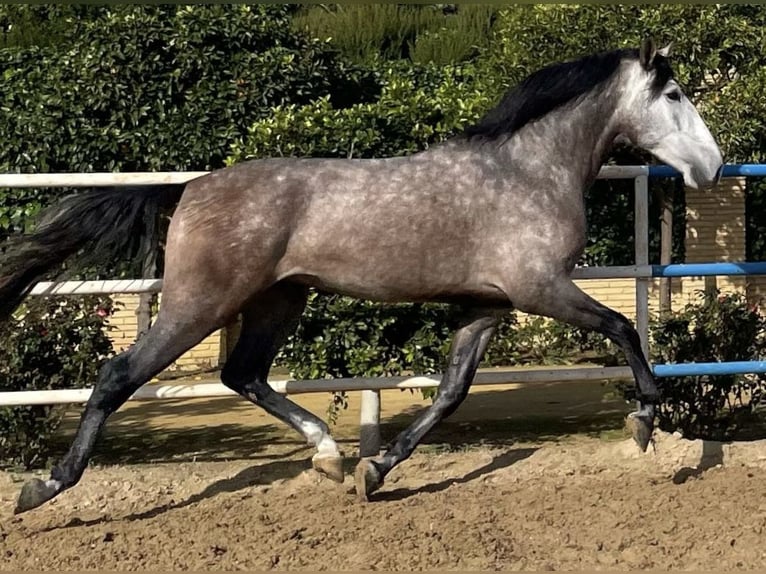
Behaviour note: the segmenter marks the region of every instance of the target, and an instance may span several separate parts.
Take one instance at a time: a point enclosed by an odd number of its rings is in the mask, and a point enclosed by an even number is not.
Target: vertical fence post
[[[674,188],[670,186],[660,194],[662,214],[661,219],[660,265],[667,265],[672,263],[673,243],[673,222]],[[659,311],[662,318],[667,317],[672,311],[672,283],[669,277],[660,278]],[[677,184],[674,180],[673,185]]]
[[[369,457],[378,455],[381,447],[380,418],[380,390],[362,390],[361,395],[360,434],[360,457]]]
[[[648,175],[636,176],[634,185],[635,193],[635,214],[634,231],[635,265],[640,266],[649,265],[649,225],[648,204],[649,200],[648,187]],[[648,342],[648,325],[649,321],[648,304],[648,298],[650,278],[636,278],[636,326],[641,342],[642,350],[647,360],[649,359]]]
[[[136,339],[140,338],[148,331],[151,326],[151,309],[156,297],[155,293],[141,293],[139,296],[139,302],[136,309],[137,321],[137,330]],[[158,246],[152,237],[151,244],[151,250],[147,255],[143,263],[142,272],[143,279],[155,279],[157,272],[157,252]]]

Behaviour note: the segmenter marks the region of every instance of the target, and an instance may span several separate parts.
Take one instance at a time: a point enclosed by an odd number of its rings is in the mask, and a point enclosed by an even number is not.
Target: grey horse
[[[162,304],[154,326],[129,349],[104,363],[70,448],[46,481],[34,479],[23,486],[15,512],[22,512],[39,506],[80,481],[103,424],[138,388],[211,333],[242,315],[242,333],[221,375],[224,384],[297,430],[316,450],[313,467],[336,481],[343,481],[342,456],[324,421],[271,389],[266,379],[275,355],[300,319],[310,288],[381,302],[446,302],[460,306],[464,311],[434,403],[391,443],[384,454],[359,461],[355,474],[357,495],[366,499],[396,465],[408,458],[427,432],[457,408],[466,396],[480,360],[501,316],[512,308],[598,331],[621,347],[635,376],[641,403],[629,417],[636,443],[645,450],[652,436],[658,391],[635,330],[626,318],[583,293],[569,277],[587,242],[583,191],[592,184],[613,143],[623,141],[643,149],[680,171],[689,187],[713,186],[721,176],[722,155],[710,132],[673,77],[667,52],[648,39],[637,49],[620,49],[552,65],[531,74],[479,121],[448,141],[405,157],[370,159],[277,158],[244,162],[176,186],[92,190],[67,197],[44,213],[35,231],[10,241],[0,267],[0,318],[8,317],[41,277],[83,252],[106,258],[151,230],[157,207],[175,208],[168,230]]]

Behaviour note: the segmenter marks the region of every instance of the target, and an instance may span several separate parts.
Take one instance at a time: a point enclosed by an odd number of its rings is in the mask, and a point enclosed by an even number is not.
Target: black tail
[[[142,255],[151,249],[158,230],[161,210],[174,207],[181,197],[185,184],[160,186],[101,188],[87,192],[70,195],[41,213],[37,227],[33,233],[10,239],[5,246],[5,255],[0,257],[0,321],[7,319],[39,280],[72,256],[77,255],[78,267],[111,261],[119,257]]]

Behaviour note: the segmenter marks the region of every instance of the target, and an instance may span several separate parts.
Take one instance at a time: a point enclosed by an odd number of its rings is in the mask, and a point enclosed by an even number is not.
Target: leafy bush
[[[681,311],[653,324],[651,329],[653,361],[657,363],[714,362],[759,360],[766,351],[766,321],[755,306],[749,305],[742,294],[723,294],[716,293],[701,293],[699,302],[689,304]],[[719,375],[715,376],[671,377],[658,379],[662,395],[659,413],[660,428],[668,432],[680,431],[685,437],[717,440],[728,440],[750,434],[756,427],[756,407],[766,395],[766,378],[749,375]],[[620,385],[624,395],[628,400],[635,400],[635,387]]]
[[[220,168],[232,142],[256,119],[268,117],[274,105],[307,104],[325,95],[339,108],[375,97],[380,90],[370,72],[346,64],[328,44],[295,32],[289,25],[293,7],[274,5],[115,6],[54,7],[59,37],[54,44],[25,42],[0,50],[0,106],[6,113],[1,114],[0,172],[58,172],[200,170]],[[29,216],[67,190],[0,190],[0,236],[23,229]],[[42,21],[41,7],[0,7],[0,26],[11,11],[16,23],[26,11],[35,11],[27,17]]]
[[[288,104],[275,107],[269,116],[252,123],[244,136],[236,140],[226,161],[228,165],[255,158],[288,156],[360,158],[399,156],[419,151],[454,134],[465,123],[476,120],[490,102],[475,86],[474,69],[469,65],[443,67],[398,65],[390,64],[380,71],[377,80],[382,89],[376,100],[339,108],[326,96],[304,105]]]
[[[299,378],[396,376],[406,372],[428,373],[438,371],[449,346],[449,338],[457,323],[454,309],[445,305],[405,304],[385,305],[334,295],[320,295],[313,292],[296,332],[283,349],[279,358]]]
[[[322,295],[312,292],[305,312],[296,331],[281,350],[276,360],[279,365],[288,368],[293,376],[302,379],[365,377],[433,374],[444,370],[453,334],[458,325],[458,309],[449,305],[431,304],[406,304],[386,305],[335,295]],[[514,312],[509,312],[501,322],[489,345],[481,366],[505,366],[530,363],[539,364],[556,364],[573,362],[587,350],[605,354],[607,346],[602,336],[577,329],[565,324],[534,318],[519,326]],[[346,393],[335,393],[328,412],[331,420],[336,417],[338,409],[347,407]],[[433,389],[423,389],[424,396],[431,397],[436,393]]]
[[[616,351],[602,335],[593,331],[578,328],[565,323],[537,316],[530,316],[522,323],[518,323],[512,315],[500,325],[488,348],[482,366],[504,366],[528,364],[537,365],[571,364],[582,359],[612,361]]]
[[[336,295],[322,295],[312,292],[305,312],[296,331],[281,350],[276,363],[288,368],[294,377],[303,379],[390,376],[395,376],[410,373],[425,374],[441,371],[449,348],[451,332],[457,327],[455,309],[447,305],[413,304],[383,305]],[[338,409],[347,407],[346,393],[335,393],[328,414],[333,421]]]
[[[112,352],[112,345],[106,334],[106,322],[114,307],[109,299],[100,297],[68,298],[50,298],[34,297],[4,325],[0,334],[0,391],[50,390],[91,386],[95,383],[101,364]],[[62,406],[40,405],[41,406],[0,407],[0,465],[21,465],[26,468],[44,465],[50,453],[52,437],[58,428],[65,410]]]

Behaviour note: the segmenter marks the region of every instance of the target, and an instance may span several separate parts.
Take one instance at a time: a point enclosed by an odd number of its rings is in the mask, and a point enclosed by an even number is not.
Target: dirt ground
[[[474,391],[466,404],[407,461],[395,470],[370,502],[360,503],[351,492],[358,406],[354,398],[335,431],[349,458],[345,485],[334,484],[309,470],[311,451],[275,421],[234,399],[132,404],[116,415],[81,483],[49,504],[16,518],[11,514],[23,475],[0,472],[0,570],[33,569],[283,569],[287,570],[566,569],[753,569],[766,567],[766,480],[766,442],[727,444],[688,441],[658,432],[656,449],[642,455],[618,428],[626,405],[604,396],[603,386],[566,384]],[[415,395],[394,391],[384,395],[384,435],[389,438],[427,404]],[[320,413],[328,397],[306,396],[298,399]]]

